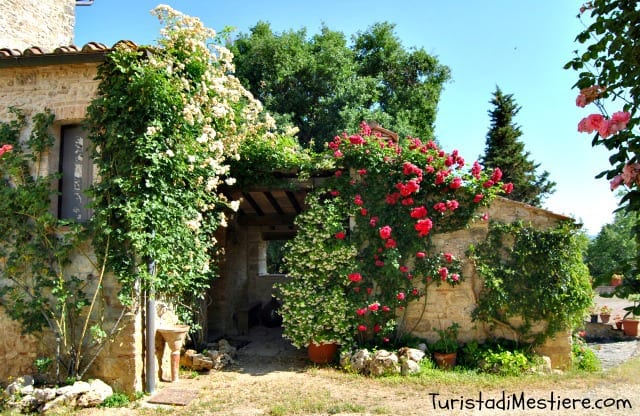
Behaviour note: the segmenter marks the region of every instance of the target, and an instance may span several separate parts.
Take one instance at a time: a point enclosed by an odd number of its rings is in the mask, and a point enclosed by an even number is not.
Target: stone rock
[[[369,364],[369,372],[371,375],[378,376],[388,374],[394,374],[400,372],[400,367],[398,364],[398,358],[396,354],[392,352],[385,350],[377,350],[373,355],[371,360]]]
[[[426,353],[426,352],[428,348],[426,344],[424,343],[420,343],[419,345],[418,343],[417,349],[418,349],[424,353]]]
[[[9,384],[5,390],[5,393],[11,396],[18,393],[22,394],[22,390],[26,387],[31,386],[33,387],[34,383],[34,378],[29,375],[25,375],[14,379],[16,380]]]
[[[89,382],[90,390],[79,397],[77,401],[77,407],[94,407],[102,403],[105,399],[113,394],[113,389],[103,381],[99,379],[94,379]]]
[[[76,401],[77,396],[67,391],[65,394],[58,396],[52,400],[47,402],[40,408],[40,412],[43,413],[66,407],[75,407]]]
[[[21,388],[20,393],[22,395],[32,395],[34,391],[35,390],[34,385],[28,385]]]
[[[39,388],[34,390],[33,395],[35,398],[39,403],[43,403],[52,400],[56,397],[56,389],[54,388]]]
[[[348,351],[344,351],[340,353],[339,364],[342,368],[348,368],[350,365],[352,354],[352,353]]]
[[[197,354],[196,350],[191,349],[187,349],[185,353],[181,355],[180,360],[180,365],[185,367],[188,368],[192,368],[193,364],[193,356]]]
[[[210,370],[214,367],[214,362],[212,359],[201,354],[195,354],[192,358],[192,369],[197,371]]]
[[[420,365],[416,361],[409,359],[403,359],[401,363],[401,374],[404,376],[415,373],[419,372],[420,369]]]
[[[421,361],[424,357],[426,352],[420,349],[416,349],[407,347],[404,347],[399,349],[398,353],[398,357],[405,357],[409,360],[413,361],[417,363]]]
[[[367,349],[360,349],[355,352],[351,357],[350,361],[350,365],[353,370],[362,373],[367,373],[369,369],[369,364],[371,360],[371,355]]]
[[[235,362],[231,355],[230,355],[226,353],[219,353],[213,360],[213,368],[217,370],[220,370],[224,368],[229,365],[234,364]]]
[[[551,358],[543,355],[541,358],[542,362],[536,367],[536,372],[544,374],[549,374],[553,371],[552,370]]]
[[[223,339],[221,339],[218,343],[218,350],[220,353],[227,354],[232,358],[235,358],[237,354],[237,349],[230,344],[227,340]]]
[[[31,393],[22,397],[19,401],[15,403],[15,407],[24,413],[33,411],[37,409],[40,404],[37,400]]]
[[[72,385],[64,386],[57,389],[55,394],[58,396],[68,395],[66,396],[79,396],[79,395],[87,392],[91,390],[90,384],[84,381],[77,381]]]

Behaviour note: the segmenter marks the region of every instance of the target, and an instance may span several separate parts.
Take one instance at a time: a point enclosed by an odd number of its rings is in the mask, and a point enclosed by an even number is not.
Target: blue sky
[[[306,28],[309,34],[316,33],[324,22],[330,29],[344,32],[349,39],[353,33],[365,30],[375,22],[386,21],[396,24],[396,32],[405,47],[421,47],[451,69],[452,81],[446,85],[440,100],[436,124],[436,137],[446,150],[458,149],[467,161],[473,161],[483,153],[490,120],[487,112],[492,107],[489,102],[497,84],[506,93],[511,94],[522,108],[516,119],[523,132],[521,138],[534,161],[550,173],[550,179],[557,183],[556,192],[545,200],[544,207],[558,213],[570,216],[583,223],[588,234],[596,234],[603,224],[610,222],[618,201],[605,179],[594,179],[595,175],[608,167],[608,151],[591,147],[591,135],[577,133],[577,121],[596,109],[575,107],[576,90],[571,88],[577,77],[576,72],[562,68],[579,46],[573,41],[582,27],[576,16],[583,0],[438,0],[397,0],[393,2],[377,0],[328,0],[318,1],[270,0],[221,1],[165,0],[165,4],[186,14],[199,17],[206,26],[218,30],[230,25],[245,33],[260,20],[268,21],[276,32]],[[158,37],[160,25],[150,12],[160,2],[145,0],[96,0],[92,6],[76,8],[75,44],[82,45],[93,40],[112,46],[117,40],[128,39],[140,44],[153,44]]]

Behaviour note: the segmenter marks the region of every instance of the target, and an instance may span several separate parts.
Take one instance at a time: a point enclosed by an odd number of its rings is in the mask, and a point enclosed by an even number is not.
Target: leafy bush
[[[103,408],[112,408],[125,407],[129,405],[130,401],[129,397],[125,393],[116,392],[106,398],[99,406]]]
[[[572,353],[572,358],[573,368],[581,371],[590,372],[596,372],[601,370],[601,364],[599,359],[594,352],[586,343],[583,338],[577,336],[573,336]]]
[[[476,247],[470,248],[470,257],[474,260],[477,269],[484,282],[484,287],[476,309],[473,313],[474,319],[489,323],[498,322],[508,326],[518,334],[519,341],[540,343],[557,332],[570,328],[581,322],[586,311],[592,303],[593,292],[589,280],[589,274],[581,255],[581,244],[573,227],[566,222],[545,230],[538,230],[519,221],[510,224],[492,223],[487,239]],[[534,324],[542,321],[547,322],[546,331],[537,334],[530,330]],[[520,325],[512,324],[511,318],[522,318],[524,322]]]
[[[514,342],[506,340],[496,340],[498,341],[480,344],[476,341],[469,342],[463,347],[460,356],[460,365],[470,369],[476,369],[480,372],[495,374],[503,376],[512,376],[522,374],[534,368],[538,363],[538,357],[530,351],[530,346],[518,346]]]

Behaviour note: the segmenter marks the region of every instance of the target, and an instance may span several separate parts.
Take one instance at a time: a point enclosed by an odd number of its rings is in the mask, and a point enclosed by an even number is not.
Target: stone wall
[[[486,325],[471,320],[471,314],[475,307],[482,288],[482,280],[469,261],[465,261],[463,271],[465,281],[454,287],[444,284],[440,286],[431,283],[423,300],[412,303],[407,309],[405,315],[405,329],[417,336],[433,342],[439,338],[433,328],[444,329],[454,323],[460,324],[459,341],[466,342],[473,340],[483,341],[489,338],[499,338],[514,339],[513,331],[508,326],[491,328]],[[498,197],[487,211],[491,220],[510,223],[519,219],[542,229],[554,226],[565,217],[521,203]],[[476,244],[484,240],[488,233],[488,222],[477,221],[468,228],[454,232],[435,235],[433,239],[436,251],[449,252],[461,259],[466,259],[466,252],[471,244]],[[538,349],[551,357],[553,367],[564,368],[570,366],[571,340],[564,333],[550,340]]]
[[[86,111],[90,101],[95,95],[98,84],[95,78],[97,71],[97,63],[50,65],[4,68],[0,73],[0,120],[6,121],[13,118],[8,111],[8,106],[14,106],[24,111],[29,123],[32,116],[46,108],[50,108],[57,118],[50,131],[57,140],[41,166],[43,174],[57,172],[61,129],[64,125],[81,123],[85,119]],[[115,339],[106,346],[97,359],[87,377],[100,377],[117,390],[131,393],[143,390],[143,333],[142,316],[139,309],[127,313],[121,324],[122,328]],[[0,356],[15,358],[10,365],[0,367],[0,381],[5,381],[9,377],[34,372],[33,361],[37,356],[54,357],[51,335],[35,337],[14,335],[20,333],[19,325],[0,312],[0,327],[5,335],[0,343]],[[98,310],[94,313],[95,319],[99,319],[98,315],[103,313],[107,330],[120,314],[123,307],[117,300],[119,286],[114,276],[104,276],[102,297],[98,299]],[[90,248],[86,247],[75,255],[67,273],[88,281],[89,293],[93,293],[91,288],[98,283],[99,274],[94,265],[96,259],[92,257]],[[23,139],[27,138],[31,126],[27,126]],[[14,344],[21,344],[19,349]]]
[[[35,46],[42,48],[44,52],[52,52],[57,46],[65,46],[73,44],[75,19],[75,0],[1,0],[0,5],[0,16],[2,16],[2,29],[0,33],[0,48],[6,48],[22,50]]]
[[[0,98],[0,119],[5,120],[9,117],[8,106],[14,106],[25,110],[27,117],[39,112],[46,108],[51,109],[56,116],[56,125],[59,129],[59,125],[78,123],[84,120],[89,102],[97,92],[98,82],[94,79],[97,73],[97,63],[86,63],[84,64],[50,65],[42,66],[3,68],[0,72],[0,90],[2,94]],[[59,135],[59,131],[52,133]]]

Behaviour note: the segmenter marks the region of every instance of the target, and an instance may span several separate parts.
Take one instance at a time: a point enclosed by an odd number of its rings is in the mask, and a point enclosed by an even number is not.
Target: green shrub
[[[123,393],[116,392],[106,398],[98,407],[109,408],[126,407],[130,403],[130,399],[127,395]]]
[[[580,371],[591,372],[596,372],[601,370],[601,362],[594,352],[581,337],[575,336],[573,340],[572,349],[572,358],[573,368]]]
[[[506,340],[498,340],[481,344],[476,341],[472,341],[468,343],[462,348],[459,361],[460,365],[470,369],[476,369],[481,372],[495,374],[504,376],[513,375],[518,375],[529,371],[539,363],[536,355],[532,354],[528,345],[517,344],[514,342]]]
[[[481,371],[504,376],[514,376],[519,375],[531,369],[534,364],[522,351],[512,351],[506,350],[498,351],[488,350],[484,355]]]

